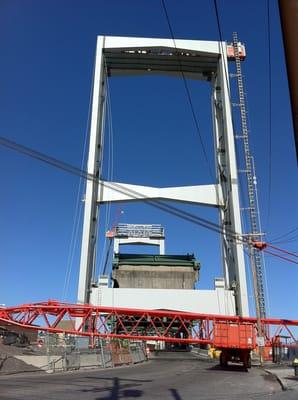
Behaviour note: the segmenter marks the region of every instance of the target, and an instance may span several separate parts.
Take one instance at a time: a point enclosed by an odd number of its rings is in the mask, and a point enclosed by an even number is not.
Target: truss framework
[[[247,324],[254,325],[256,333],[256,318],[205,314],[159,310],[149,310],[105,307],[61,303],[57,301],[50,300],[46,302],[22,305],[15,307],[0,307],[0,321],[30,329],[45,331],[53,333],[63,333],[82,336],[136,340],[154,340],[179,343],[190,343],[213,344],[215,339],[214,334],[215,323],[238,324]],[[290,337],[293,345],[298,343],[298,337],[291,328],[298,326],[298,320],[272,319],[262,319],[262,324],[266,326],[266,344],[273,344],[278,336],[285,330]],[[80,320],[75,329],[59,329],[59,323],[65,319]]]

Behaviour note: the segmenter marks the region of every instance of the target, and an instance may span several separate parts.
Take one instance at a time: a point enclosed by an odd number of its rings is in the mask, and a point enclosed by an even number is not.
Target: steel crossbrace
[[[83,336],[137,340],[155,340],[175,343],[213,343],[214,337],[214,324],[221,322],[236,324],[248,323],[256,325],[256,318],[193,313],[162,310],[150,310],[104,307],[98,307],[90,305],[65,304],[54,301],[24,305],[16,307],[0,307],[0,321],[29,329]],[[297,335],[289,328],[298,326],[298,320],[274,319],[269,318],[261,320],[263,325],[267,327],[266,342],[271,343],[285,330],[291,337],[292,343],[298,344]],[[61,329],[58,324],[64,319],[75,319],[79,321],[75,329]],[[270,327],[276,327],[272,334],[270,336]],[[184,337],[180,337],[182,332]]]

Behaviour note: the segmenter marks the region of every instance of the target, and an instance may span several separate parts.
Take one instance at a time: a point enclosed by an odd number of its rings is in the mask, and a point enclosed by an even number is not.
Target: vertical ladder
[[[241,118],[241,122],[243,146],[245,159],[248,195],[249,203],[249,209],[251,236],[251,240],[259,240],[260,231],[258,222],[257,209],[257,201],[256,197],[257,195],[255,190],[256,178],[253,172],[252,157],[250,151],[248,131],[247,116],[244,92],[243,77],[242,78],[241,63],[239,53],[239,47],[238,36],[235,31],[233,34],[233,44],[238,86],[239,99],[239,103]],[[263,265],[261,256],[259,251],[253,248],[253,254],[255,262],[257,281],[257,286],[259,301],[260,315],[262,319],[266,317],[265,299],[263,279]]]

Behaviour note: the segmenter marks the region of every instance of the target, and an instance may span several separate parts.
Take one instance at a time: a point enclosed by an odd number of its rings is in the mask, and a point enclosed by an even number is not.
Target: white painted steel
[[[235,287],[236,296],[237,314],[248,317],[249,313],[245,264],[243,246],[240,241],[232,240],[228,231],[236,232],[241,236],[242,232],[239,196],[237,165],[235,150],[234,136],[230,98],[230,91],[228,77],[228,69],[226,53],[226,47],[223,45],[223,55],[219,62],[218,73],[213,82],[213,112],[215,143],[216,165],[218,181],[222,188],[222,192],[226,206],[220,208],[220,214],[221,224],[226,233],[222,234],[222,244],[223,260],[226,283],[227,288]]]
[[[98,214],[99,212],[97,205],[98,182],[91,180],[87,180],[86,185],[84,216],[82,239],[80,269],[78,291],[78,303],[88,303],[89,299],[89,292],[91,284],[92,271],[95,260],[95,250],[97,235]],[[104,94],[104,87],[105,77],[103,65],[103,59],[104,37],[98,37],[97,43],[95,67],[91,117],[89,148],[89,152],[87,168],[87,172],[95,176],[100,176],[101,166],[101,156],[103,145],[103,132]]]
[[[131,66],[133,74],[137,73],[137,69],[144,73],[150,73],[151,68],[144,68],[144,62],[139,62],[137,58],[146,57],[146,49],[153,50],[149,57],[161,62],[161,69],[154,72],[169,74],[181,74],[181,70],[186,71],[184,76],[212,81],[213,116],[215,141],[216,167],[218,174],[218,184],[198,186],[171,188],[154,188],[135,185],[120,185],[139,194],[119,193],[119,184],[87,181],[86,193],[78,298],[78,302],[88,302],[91,288],[92,271],[95,261],[95,247],[97,235],[98,213],[98,203],[109,201],[127,201],[135,199],[161,198],[214,206],[219,208],[221,226],[227,230],[236,231],[241,237],[242,231],[241,225],[237,173],[237,169],[229,92],[228,73],[226,51],[226,44],[219,42],[184,40],[159,39],[145,38],[110,37],[98,36],[95,71],[88,165],[88,172],[99,177],[101,166],[103,107],[104,84],[106,71],[103,67],[105,58],[105,65],[108,72],[111,66],[121,74],[126,74],[129,60],[125,71],[116,63],[120,59],[129,57],[132,51],[133,59]],[[222,237],[223,259],[226,290],[235,287],[236,313],[244,316],[248,315],[247,291],[244,258],[242,245],[236,242],[236,238],[230,238],[227,231]],[[230,291],[219,289],[227,293],[228,299],[233,299]],[[204,305],[204,312],[208,312],[208,300]],[[113,289],[114,293],[118,292],[117,296],[122,293],[120,289]],[[193,291],[198,299],[201,291]],[[210,298],[211,305],[213,296],[218,297],[213,293]],[[196,52],[193,54],[186,54],[185,51]],[[175,296],[172,297],[173,304],[176,304]],[[183,63],[179,58],[183,52]],[[134,291],[138,289],[122,289]],[[159,50],[167,48],[166,52]],[[209,75],[204,72],[209,69]],[[179,291],[179,297],[184,292]]]
[[[146,238],[135,238],[131,237],[125,238],[120,238],[114,237],[114,253],[119,253],[120,249],[120,245],[144,245],[159,246],[159,254],[164,256],[165,252],[164,238],[160,239]]]
[[[162,47],[173,48],[173,39],[149,38],[132,37],[112,36],[105,36],[105,49],[114,49],[137,48],[148,47],[146,48],[155,47]],[[177,49],[188,50],[192,50],[212,54],[219,54],[221,53],[218,41],[203,41],[195,40],[175,39],[175,44]],[[98,38],[102,38],[102,36],[98,36]]]
[[[145,309],[163,309],[177,311],[185,311],[197,313],[202,313],[226,315],[235,315],[235,306],[234,295],[232,291],[221,288],[217,288],[214,290],[198,290],[176,289],[153,289],[109,288],[100,286],[92,289],[90,300],[91,304],[98,306],[119,307]]]
[[[145,199],[158,199],[171,200],[218,207],[224,205],[222,194],[222,188],[218,185],[201,185],[176,187],[160,188],[145,186],[128,184],[113,182],[100,181],[98,192],[98,202],[100,203],[120,201],[127,201]]]

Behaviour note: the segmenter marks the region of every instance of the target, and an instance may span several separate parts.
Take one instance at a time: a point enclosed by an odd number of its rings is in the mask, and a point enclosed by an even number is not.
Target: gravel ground
[[[14,357],[17,355],[22,355],[24,348],[22,348],[10,345],[11,346],[0,343],[0,375],[7,374],[25,372],[36,371],[40,370],[35,367],[30,365],[29,365],[22,361]]]

